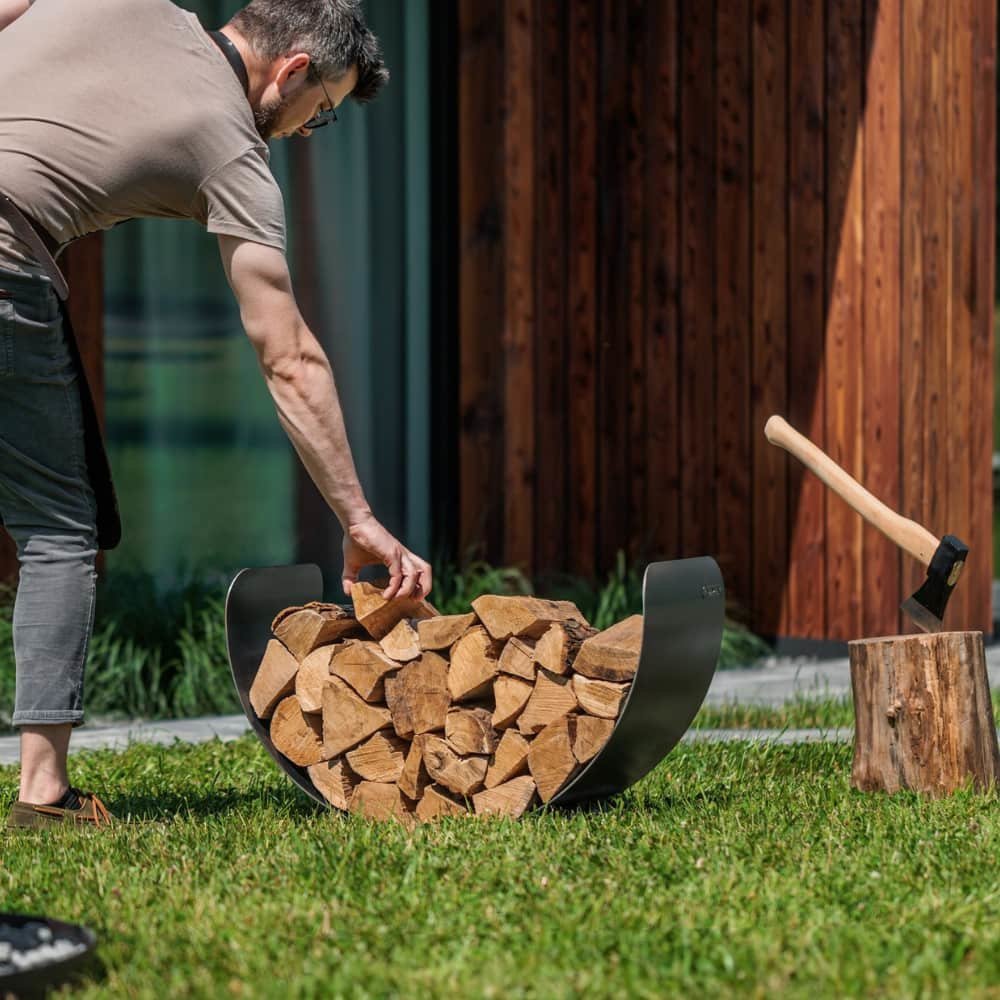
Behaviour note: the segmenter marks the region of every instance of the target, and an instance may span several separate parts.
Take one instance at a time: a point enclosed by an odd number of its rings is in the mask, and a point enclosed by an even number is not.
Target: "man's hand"
[[[390,575],[390,581],[382,596],[389,600],[395,597],[427,597],[432,587],[432,571],[430,565],[405,547],[382,526],[372,514],[349,526],[345,532],[343,545],[344,561],[342,584],[345,593],[349,596],[360,569],[367,564],[380,563],[386,566]]]

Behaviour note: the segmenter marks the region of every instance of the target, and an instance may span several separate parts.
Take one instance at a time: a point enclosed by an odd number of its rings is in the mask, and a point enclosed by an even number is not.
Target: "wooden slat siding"
[[[627,0],[627,50],[625,68],[628,81],[626,134],[627,138],[627,250],[628,306],[624,333],[628,342],[628,381],[626,391],[628,419],[627,464],[627,522],[623,540],[630,563],[634,563],[649,550],[645,518],[646,484],[645,444],[646,436],[646,389],[645,328],[646,292],[644,242],[647,214],[644,198],[646,107],[647,0]]]
[[[538,86],[542,99],[535,102],[538,117],[536,198],[537,206],[537,354],[536,408],[538,429],[536,436],[537,474],[535,482],[535,566],[543,572],[570,566],[566,501],[568,489],[567,467],[568,407],[567,384],[567,225],[566,31],[567,21],[567,0],[545,0],[535,6],[539,19],[539,41],[535,51]]]
[[[924,156],[923,142],[925,87],[925,6],[937,0],[908,0],[903,19],[902,48],[902,142],[901,235],[902,267],[901,385],[902,513],[920,523],[926,523],[926,496],[924,490],[925,377],[924,362],[923,186]],[[901,593],[910,595],[924,578],[924,570],[915,560],[903,557],[901,569]],[[907,635],[918,630],[908,615],[900,613],[900,631]]]
[[[864,400],[864,485],[891,508],[898,509],[900,502],[900,252],[900,116],[901,0],[866,0],[865,19],[870,51],[865,112],[865,220],[866,238],[864,303],[863,370],[860,387]],[[865,636],[879,634],[888,624],[896,625],[901,594],[901,554],[898,546],[867,525],[864,540],[864,576],[865,594],[862,624]]]
[[[103,238],[99,232],[72,243],[60,259],[60,264],[71,290],[68,306],[88,379],[102,426],[104,421],[104,345],[103,300]]]
[[[786,5],[778,0],[753,0],[753,63],[753,360],[752,377],[754,393],[751,423],[754,492],[753,559],[753,606],[755,627],[765,635],[788,635],[786,577],[788,566],[788,526],[787,467],[785,453],[767,443],[762,430],[771,413],[786,413],[787,401],[787,138],[786,125],[787,103],[787,36]]]
[[[973,160],[973,229],[974,295],[972,352],[973,390],[972,395],[971,438],[974,443],[970,494],[972,498],[972,537],[977,549],[976,561],[967,569],[971,578],[961,583],[972,593],[971,627],[992,633],[993,525],[992,452],[998,443],[993,441],[993,414],[995,386],[989,374],[994,371],[994,260],[996,204],[996,60],[997,8],[995,0],[975,0],[973,11],[975,118]]]
[[[628,44],[628,8],[622,0],[601,0],[598,36],[599,77],[597,93],[599,186],[598,245],[597,406],[597,562],[599,567],[613,566],[617,553],[627,542],[629,414],[629,314],[628,233],[630,194],[628,187],[628,95],[630,74],[627,66]]]
[[[503,18],[499,0],[459,0],[459,15],[458,124],[460,137],[491,136],[493,141],[461,141],[459,173],[460,220],[459,225],[460,474],[461,480],[459,542],[461,555],[481,546],[486,553],[502,553],[503,422],[502,399],[503,248],[502,244],[503,148],[502,136],[503,76]]]
[[[925,527],[938,536],[949,530],[947,429],[950,418],[950,402],[948,388],[948,331],[950,323],[949,284],[948,158],[946,152],[950,138],[947,105],[948,10],[946,4],[928,2],[925,6],[923,23],[925,88],[921,134],[924,167],[923,186],[923,226],[922,266],[924,281],[924,359],[925,383],[923,484]]]
[[[645,66],[648,85],[647,148],[644,201],[648,208],[645,270],[646,292],[646,469],[646,517],[650,557],[674,558],[680,553],[679,330],[678,292],[680,264],[678,234],[679,200],[679,0],[663,0],[648,7],[648,39]]]
[[[797,0],[789,6],[790,107],[789,126],[789,260],[788,421],[824,449],[826,420],[822,366],[825,339],[824,196],[825,107],[824,102],[825,0]],[[789,497],[790,529],[788,583],[789,605],[788,632],[792,636],[824,635],[826,631],[825,564],[825,525],[826,487],[797,461],[789,464]]]
[[[681,241],[682,257],[680,299],[681,331],[680,399],[681,523],[681,556],[698,556],[716,551],[715,505],[716,471],[714,442],[716,421],[714,367],[715,331],[713,303],[715,263],[715,169],[714,4],[687,3],[681,19]]]
[[[569,11],[569,158],[570,210],[567,238],[570,249],[569,274],[569,359],[570,378],[569,491],[566,513],[569,519],[571,568],[579,574],[593,575],[597,569],[596,536],[597,457],[596,446],[597,377],[597,225],[598,213],[596,91],[599,68],[596,36],[600,20],[597,0],[571,0]]]
[[[740,606],[737,610],[742,618],[751,589],[753,504],[750,463],[752,429],[750,415],[751,324],[747,321],[751,313],[750,212],[751,98],[750,0],[732,0],[718,7],[716,30],[717,129],[715,170],[717,198],[715,254],[716,267],[717,405],[716,449],[718,466],[717,555],[727,586],[727,592]]]
[[[534,194],[535,166],[535,95],[537,88],[534,73],[535,0],[504,0],[505,35],[504,194],[504,220],[503,233],[505,296],[503,346],[503,370],[505,430],[503,440],[505,470],[503,496],[504,520],[504,551],[510,563],[529,572],[534,561],[535,398],[534,336],[536,325],[534,286],[535,211]]]
[[[864,245],[864,174],[863,87],[868,58],[864,40],[862,0],[827,0],[827,226],[826,241],[828,308],[825,364],[826,444],[829,455],[857,479],[861,480],[863,456],[861,393],[857,390],[861,369]],[[827,626],[829,638],[848,640],[862,635],[863,563],[861,519],[841,500],[828,496],[826,512],[827,542]]]
[[[971,435],[971,420],[973,308],[973,248],[972,189],[975,181],[972,175],[973,118],[976,113],[973,98],[972,0],[950,0],[948,96],[949,131],[951,137],[948,172],[949,221],[951,310],[949,362],[948,455],[948,507],[947,530],[971,544],[969,575],[953,593],[949,602],[946,623],[949,627],[970,628],[970,587],[983,546],[977,545],[972,533],[971,475],[973,462],[979,450]]]

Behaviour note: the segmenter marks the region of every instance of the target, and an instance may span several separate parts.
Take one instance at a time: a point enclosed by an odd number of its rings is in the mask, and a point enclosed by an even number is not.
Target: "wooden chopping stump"
[[[852,785],[860,790],[893,792],[907,788],[937,797],[946,795],[970,782],[982,790],[1000,782],[1000,760],[981,631],[925,634],[858,640],[849,643],[851,675],[856,722]]]

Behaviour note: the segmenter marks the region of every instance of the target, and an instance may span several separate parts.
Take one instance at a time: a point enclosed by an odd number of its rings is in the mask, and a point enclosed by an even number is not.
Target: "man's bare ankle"
[[[69,788],[68,783],[61,784],[48,782],[39,782],[20,788],[19,801],[33,805],[50,805],[61,800]]]

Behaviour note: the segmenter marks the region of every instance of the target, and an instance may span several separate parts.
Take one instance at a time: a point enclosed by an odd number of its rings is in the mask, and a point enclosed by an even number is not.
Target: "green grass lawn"
[[[91,925],[100,935],[103,973],[85,982],[80,997],[333,997],[996,996],[1000,973],[1000,885],[996,856],[1000,830],[998,799],[962,793],[939,802],[856,793],[849,788],[850,746],[762,747],[744,743],[679,747],[651,777],[603,810],[533,814],[520,823],[455,821],[413,832],[317,810],[281,776],[259,745],[249,738],[235,744],[83,754],[75,759],[76,781],[107,793],[109,805],[133,819],[108,833],[1,834],[0,909],[45,913]],[[0,807],[12,800],[13,769],[0,770]]]

